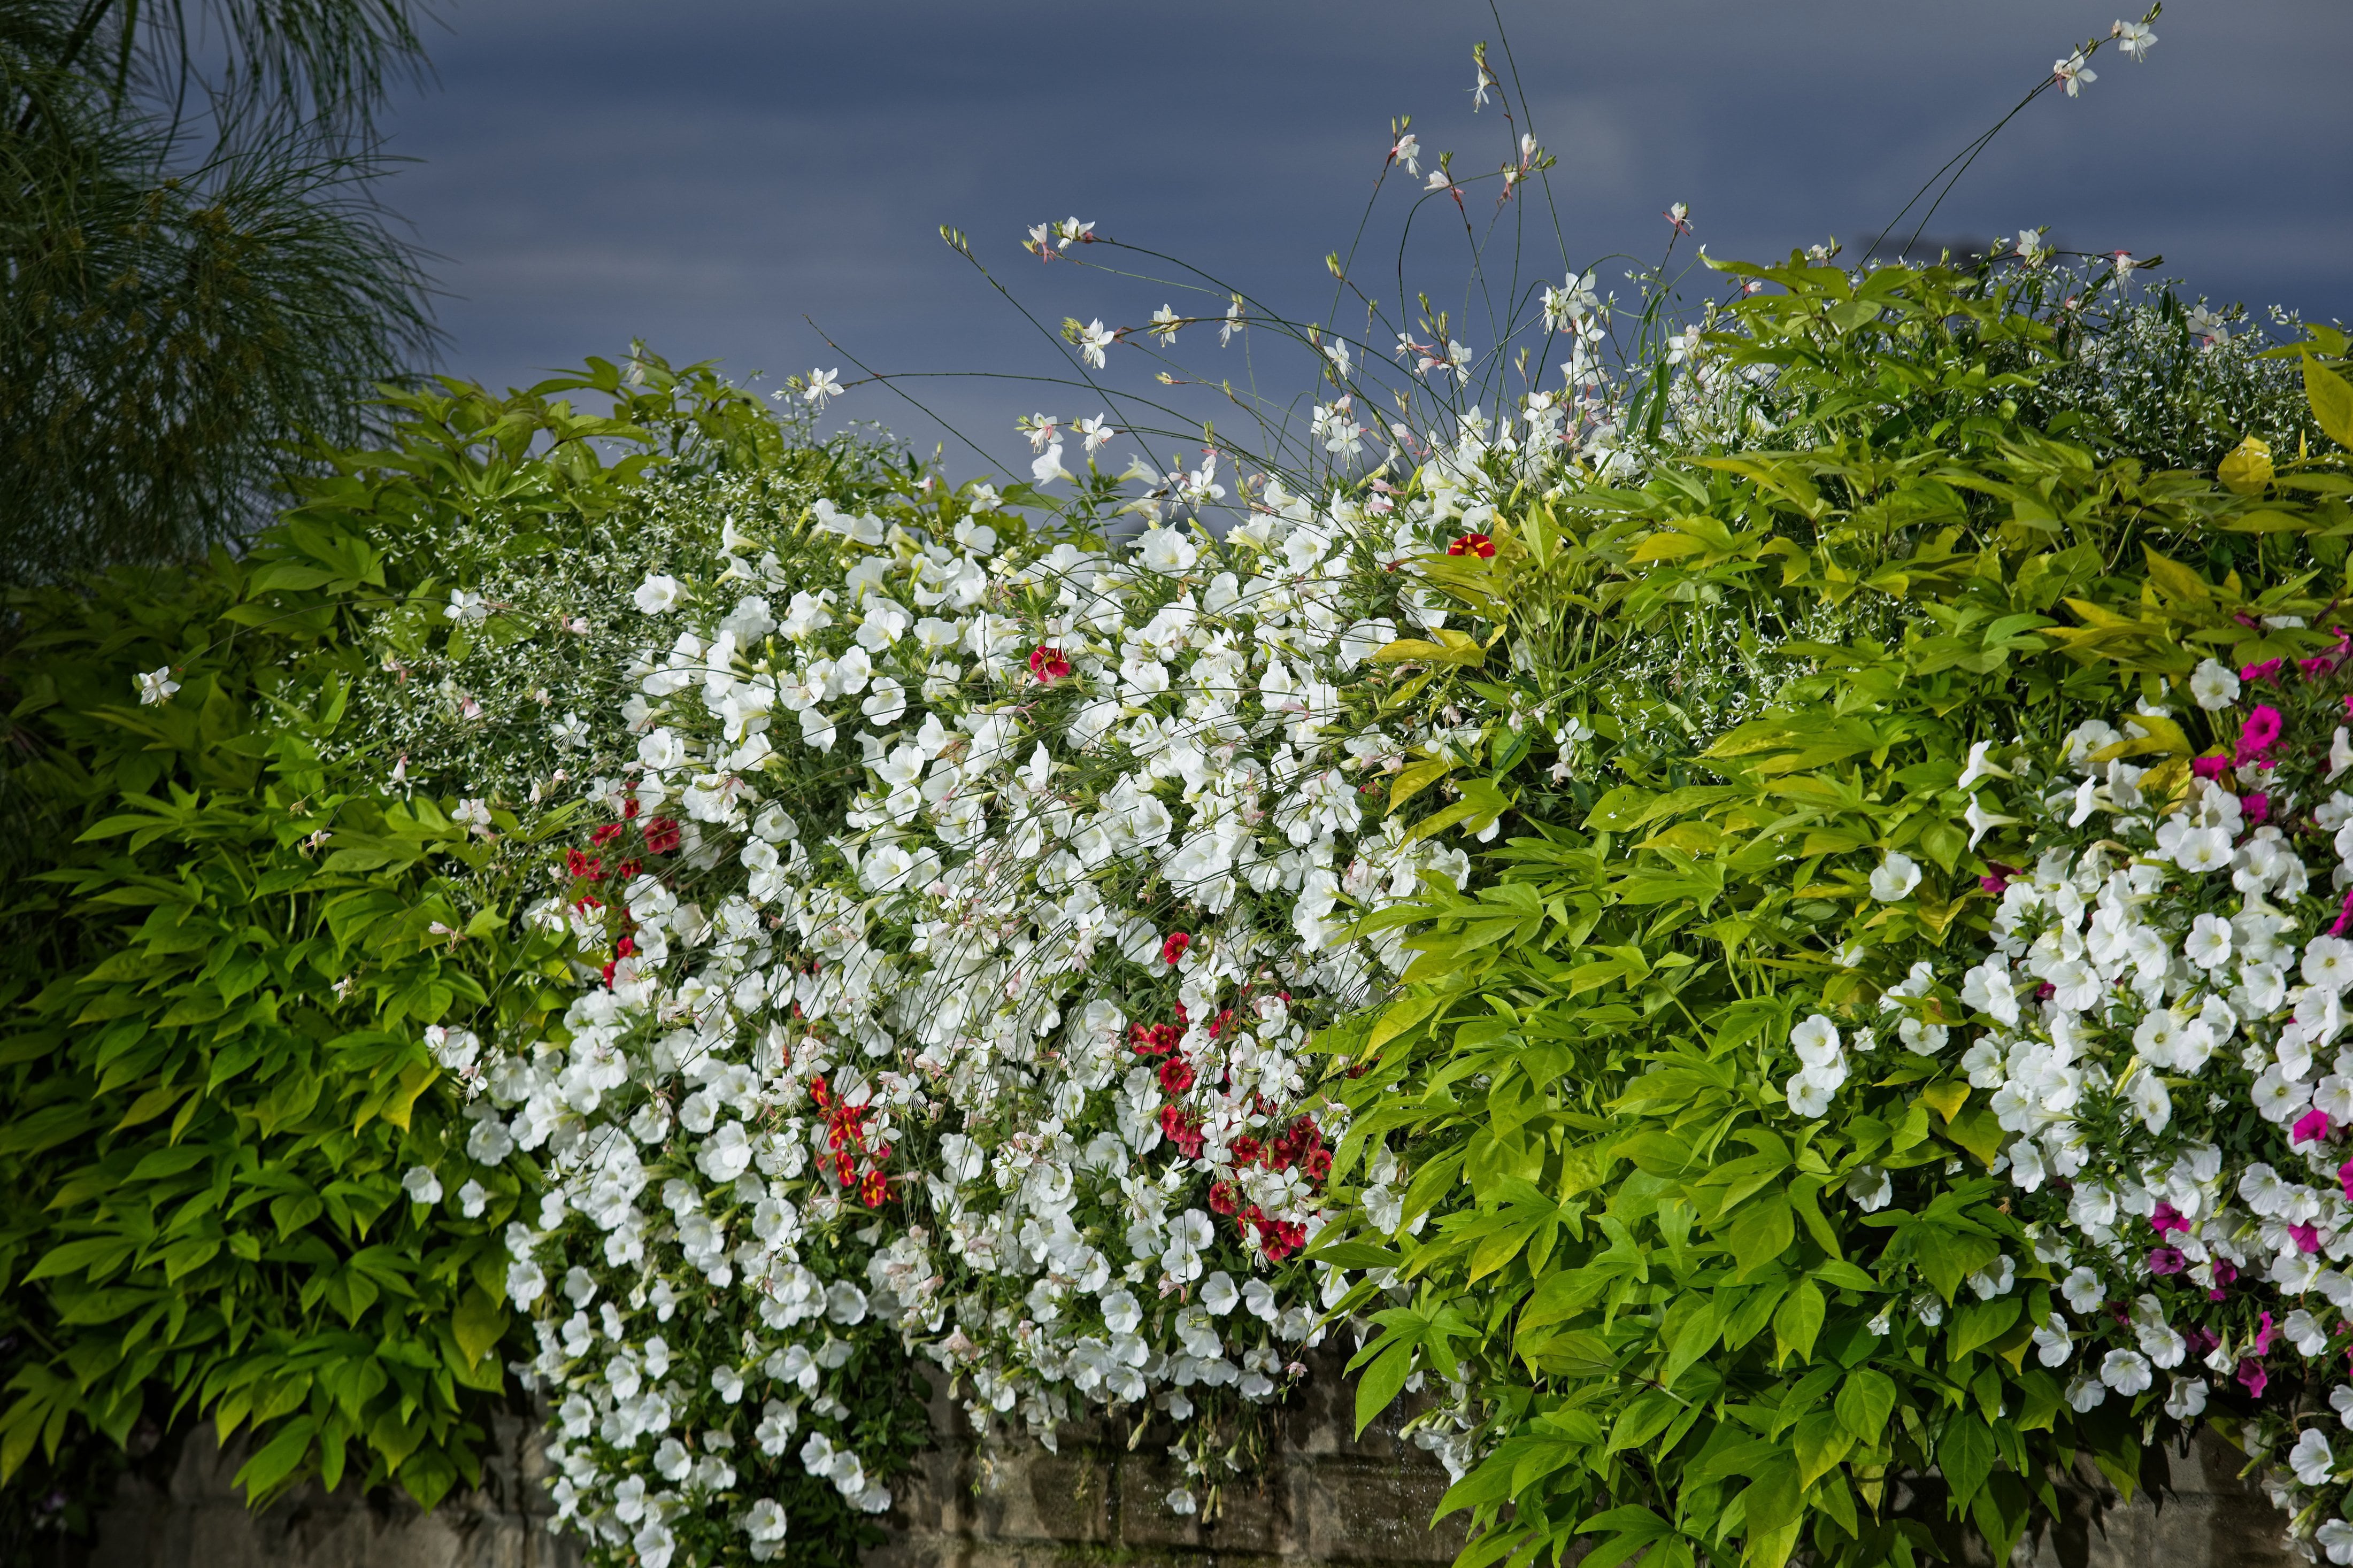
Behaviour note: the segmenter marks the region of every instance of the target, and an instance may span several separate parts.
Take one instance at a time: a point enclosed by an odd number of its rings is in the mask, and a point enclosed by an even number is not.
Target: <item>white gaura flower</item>
[[[1115,341],[1117,334],[1104,327],[1099,318],[1076,331],[1074,340],[1086,363],[1097,369],[1103,368],[1106,363],[1105,350]]]
[[[1868,882],[1873,898],[1883,902],[1897,901],[1909,895],[1921,880],[1922,869],[1915,860],[1900,853],[1891,853],[1871,875]]]
[[[1154,527],[1146,530],[1138,542],[1137,554],[1144,564],[1155,572],[1174,575],[1188,571],[1197,560],[1198,551],[1192,542],[1175,530]]]
[[[172,671],[168,666],[137,675],[133,681],[142,705],[156,705],[165,702],[181,689],[180,683],[171,679]]]
[[[638,609],[648,615],[665,614],[678,606],[683,599],[683,589],[679,580],[670,575],[656,574],[648,575],[635,591],[633,600]]]

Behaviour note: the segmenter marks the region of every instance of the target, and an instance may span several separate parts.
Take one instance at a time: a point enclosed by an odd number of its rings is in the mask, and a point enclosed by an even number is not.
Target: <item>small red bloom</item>
[[[589,856],[576,848],[567,848],[565,853],[567,872],[572,878],[595,879],[602,877],[603,869],[601,858]]]
[[[1177,931],[1168,936],[1165,942],[1162,952],[1162,962],[1174,965],[1180,960],[1191,943],[1191,938],[1187,932]]]
[[[600,847],[620,837],[625,830],[623,824],[612,823],[598,826],[591,835],[592,845]]]
[[[1188,1115],[1174,1103],[1163,1105],[1159,1120],[1164,1135],[1175,1143],[1183,1156],[1189,1159],[1199,1157],[1203,1144],[1200,1117]]]
[[[624,880],[634,879],[642,870],[642,861],[635,858],[627,858],[618,862],[615,868],[616,876]]]
[[[1448,546],[1448,553],[1452,556],[1470,555],[1491,559],[1495,553],[1495,547],[1491,536],[1483,533],[1469,533],[1456,539]]]
[[[633,955],[638,950],[633,938],[625,936],[618,940],[616,945],[616,957],[626,957]]]
[[[1165,1092],[1172,1095],[1183,1092],[1194,1083],[1196,1077],[1193,1066],[1181,1056],[1172,1055],[1160,1066],[1158,1078]]]
[[[1245,1135],[1235,1139],[1230,1146],[1230,1154],[1234,1164],[1238,1167],[1246,1167],[1258,1162],[1263,1152],[1262,1144],[1257,1139]]]
[[[1208,1204],[1213,1213],[1225,1217],[1235,1214],[1239,1202],[1236,1186],[1230,1183],[1217,1183],[1212,1185],[1208,1196]]]
[[[875,1169],[865,1175],[860,1185],[860,1196],[869,1207],[878,1207],[884,1202],[887,1195],[887,1182],[884,1173]]]
[[[658,816],[647,819],[643,828],[647,851],[655,854],[668,853],[677,849],[681,842],[681,826],[675,819]]]
[[[602,966],[601,973],[603,981],[607,985],[610,985],[617,969],[617,963],[613,962],[607,962]]]
[[[1311,1181],[1320,1184],[1329,1175],[1333,1163],[1332,1156],[1328,1149],[1318,1147],[1309,1151],[1301,1163],[1301,1167]]]
[[[1040,645],[1033,650],[1029,658],[1029,665],[1032,675],[1042,682],[1049,683],[1069,677],[1071,672],[1071,666],[1058,648]]]
[[[622,816],[626,819],[634,819],[639,813],[639,805],[633,793],[624,797],[621,812]]]

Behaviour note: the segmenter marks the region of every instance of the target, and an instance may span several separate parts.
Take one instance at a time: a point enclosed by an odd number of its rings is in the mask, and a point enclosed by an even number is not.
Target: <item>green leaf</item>
[[[1399,1341],[1391,1336],[1392,1341],[1358,1377],[1356,1399],[1356,1434],[1360,1435],[1396,1399],[1411,1370],[1414,1345],[1411,1340]]]
[[[1824,1296],[1811,1279],[1800,1279],[1777,1310],[1771,1321],[1777,1343],[1776,1364],[1786,1355],[1794,1354],[1801,1361],[1810,1358],[1825,1316]]]
[[[1841,1384],[1833,1405],[1837,1417],[1858,1442],[1875,1447],[1897,1400],[1897,1388],[1893,1379],[1873,1368],[1854,1368]]]

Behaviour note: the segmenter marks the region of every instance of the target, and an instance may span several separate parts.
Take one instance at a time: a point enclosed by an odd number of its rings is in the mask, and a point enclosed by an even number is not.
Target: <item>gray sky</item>
[[[1389,118],[1409,112],[1426,151],[1456,150],[1458,173],[1495,169],[1507,132],[1494,109],[1470,113],[1472,44],[1525,92],[1535,132],[1560,160],[1549,186],[1570,257],[1656,256],[1679,200],[1714,256],[1769,258],[1833,234],[1860,248],[1946,158],[2000,117],[2073,41],[2107,31],[2116,0],[1783,0],[1500,1],[1502,19],[1466,0],[1119,0],[1091,5],[958,0],[457,0],[431,47],[439,82],[396,115],[393,151],[417,158],[385,191],[438,260],[448,372],[505,385],[643,339],[673,360],[718,359],[735,376],[849,365],[803,318],[876,370],[965,374],[905,385],[955,426],[1009,464],[1017,413],[1093,414],[1094,397],[970,374],[1058,374],[1059,353],[935,234],[953,223],[1037,317],[1140,324],[1173,289],[1036,262],[1018,248],[1028,224],[1074,214],[1122,240],[1170,254],[1308,321],[1332,312],[1325,253],[1347,247],[1388,146]],[[1930,235],[1969,243],[2037,224],[2069,248],[2134,250],[2219,300],[2289,304],[2317,319],[2353,315],[2353,170],[2342,81],[2353,26],[2345,0],[2175,0],[2145,65],[2106,50],[2079,100],[2047,93],[2008,128],[1948,198]],[[1461,301],[1466,247],[1424,208],[1408,280]],[[943,432],[885,389],[864,386],[838,403],[834,416],[881,420],[930,446]],[[1393,182],[1370,221],[1363,266],[1391,277],[1409,188]],[[1526,264],[1557,272],[1550,215],[1531,205]],[[1199,329],[1177,351],[1208,374],[1237,374]],[[1304,363],[1260,371],[1306,384]],[[949,458],[960,476],[982,466],[968,448]],[[1141,357],[1112,366],[1142,385]]]

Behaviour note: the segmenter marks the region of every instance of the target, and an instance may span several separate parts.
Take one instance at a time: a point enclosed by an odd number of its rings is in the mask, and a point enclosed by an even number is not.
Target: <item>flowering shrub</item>
[[[1552,791],[1522,795],[1530,832],[1486,856],[1495,885],[1400,905],[1367,923],[1424,922],[1401,996],[1322,1038],[1349,1073],[1325,1081],[1356,1114],[1334,1165],[1362,1230],[1316,1255],[1369,1273],[1344,1304],[1380,1327],[1358,1356],[1360,1416],[1378,1411],[1415,1373],[1450,1381],[1441,1426],[1483,1561],[1600,1538],[1619,1555],[1875,1563],[1930,1551],[1939,1532],[1890,1493],[1890,1472],[1921,1474],[2000,1557],[2055,1505],[2050,1479],[2086,1451],[2126,1489],[2162,1479],[2158,1440],[2203,1420],[2277,1460],[2295,1436],[2316,1486],[2334,1462],[2284,1415],[2310,1373],[2285,1335],[2330,1355],[2327,1192],[2297,1194],[2338,1094],[2315,1028],[2332,1022],[2334,863],[2301,864],[2352,743],[2336,740],[2339,637],[2326,630],[2348,517],[2332,453],[2293,473],[2245,445],[2214,479],[2100,459],[2022,426],[1989,359],[2036,364],[2037,320],[1937,272],[1855,276],[1799,265],[1753,274],[1783,290],[1734,307],[1715,346],[1724,363],[1781,366],[1757,395],[1811,413],[1806,445],[1662,460],[1641,489],[1577,490],[1499,518],[1476,590],[1508,616],[1506,636],[1557,636],[1572,605],[1605,604],[1625,618],[1618,643],[1588,632],[1584,690],[1564,694],[1534,660],[1484,711],[1567,710]],[[1712,713],[1685,749],[1616,746],[1628,691],[1672,701],[1680,675],[1627,665],[1695,617],[1735,623],[1754,683],[1728,723]],[[2353,392],[2316,362],[2312,409],[2337,440],[2353,435]],[[2337,1494],[2279,1483],[2314,1531]],[[1402,1139],[1409,1180],[1356,1170]],[[1829,606],[1848,618],[1838,641],[1804,636]],[[2322,963],[2292,995],[2285,951]]]
[[[1404,959],[1397,940],[1350,937],[1345,910],[1413,893],[1430,872],[1461,882],[1468,858],[1388,812],[1367,775],[1445,732],[1376,715],[1359,690],[1398,634],[1400,554],[1442,551],[1429,524],[1314,508],[1274,487],[1225,538],[1155,524],[1125,547],[1031,531],[987,491],[929,486],[878,510],[733,516],[725,568],[705,578],[656,572],[630,587],[641,646],[607,721],[637,732],[634,765],[591,785],[600,823],[567,858],[565,889],[533,917],[580,937],[590,979],[558,1035],[487,1063],[480,1137],[548,1158],[554,1175],[538,1226],[510,1232],[512,1297],[539,1312],[539,1370],[558,1409],[558,1506],[616,1553],[774,1556],[793,1527],[777,1487],[806,1472],[861,1511],[887,1508],[893,1436],[845,1422],[849,1390],[901,1344],[951,1373],[976,1422],[1005,1415],[1047,1443],[1080,1403],[1158,1407],[1185,1423],[1201,1399],[1272,1400],[1296,1376],[1328,1290],[1297,1255],[1325,1215],[1333,1113],[1305,1109],[1302,1047],[1315,1020],[1362,1002]],[[1472,794],[1432,826],[1485,829],[1504,805]],[[1191,1476],[1214,1482],[1206,1420],[1187,1427]]]

